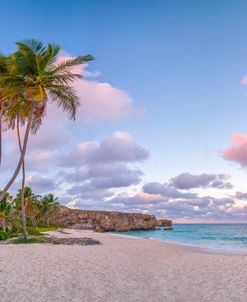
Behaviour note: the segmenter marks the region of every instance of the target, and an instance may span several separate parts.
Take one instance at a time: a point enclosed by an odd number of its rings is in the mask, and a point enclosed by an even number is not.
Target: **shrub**
[[[29,227],[27,229],[28,234],[31,235],[39,236],[42,234],[40,232],[37,228]]]
[[[2,230],[0,230],[0,240],[5,240],[9,238],[8,233]]]

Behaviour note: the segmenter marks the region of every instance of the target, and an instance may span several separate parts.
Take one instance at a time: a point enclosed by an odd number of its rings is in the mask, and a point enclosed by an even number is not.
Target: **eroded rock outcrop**
[[[81,229],[88,229],[93,230],[98,232],[115,231],[143,230],[150,230],[155,229],[156,223],[156,219],[154,215],[143,214],[135,213],[126,213],[102,211],[94,211],[84,210],[70,209],[65,207],[61,207],[57,216],[56,220],[56,224],[62,227],[65,227]]]
[[[171,226],[172,224],[172,220],[164,219],[162,220],[156,220],[156,226]]]
[[[171,231],[175,229],[174,228],[170,226],[166,227],[165,226],[163,230],[167,231]]]

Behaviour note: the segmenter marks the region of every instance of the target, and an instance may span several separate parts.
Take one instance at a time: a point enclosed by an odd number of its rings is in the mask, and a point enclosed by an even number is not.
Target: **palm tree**
[[[21,211],[23,216],[23,207],[22,200],[23,198],[22,195],[24,191],[24,203],[25,213],[28,219],[30,219],[33,226],[33,227],[37,227],[37,225],[36,220],[39,214],[39,200],[41,196],[37,195],[35,195],[30,187],[25,187],[24,190],[20,189],[15,199],[14,198],[15,208],[19,213]]]
[[[21,168],[24,159],[30,131],[32,128],[34,133],[40,125],[45,114],[48,102],[55,103],[57,107],[61,107],[68,115],[69,119],[75,119],[76,112],[79,105],[79,100],[77,95],[72,86],[73,80],[82,78],[82,74],[72,72],[72,68],[94,59],[91,55],[77,57],[58,62],[58,56],[61,50],[60,46],[53,44],[46,45],[40,41],[34,39],[30,39],[25,41],[16,43],[18,50],[7,58],[7,70],[6,74],[0,74],[0,86],[6,90],[1,94],[0,102],[14,98],[14,104],[10,106],[10,115],[16,115],[20,109],[24,106],[26,110],[23,110],[26,120],[26,128],[22,146],[22,152],[18,163],[13,175],[3,190],[0,196],[0,201],[13,183],[17,176]]]
[[[43,223],[47,224],[48,228],[50,225],[50,221],[53,215],[56,213],[60,206],[58,201],[58,198],[53,195],[55,194],[48,194],[42,198],[38,204],[39,204],[39,207],[41,219]]]
[[[5,72],[0,74],[0,86],[1,90],[0,103],[8,101],[8,111],[7,116],[12,121],[19,116],[25,121],[26,126],[23,143],[19,145],[21,153],[17,166],[11,178],[0,195],[0,203],[3,197],[15,180],[22,166],[23,169],[22,190],[23,192],[25,185],[25,171],[24,160],[30,131],[36,132],[41,124],[42,120],[46,111],[48,101],[55,104],[63,109],[68,115],[70,119],[75,119],[76,112],[79,105],[79,100],[77,95],[71,84],[74,80],[82,77],[82,74],[72,72],[71,68],[85,63],[93,59],[91,55],[84,56],[80,56],[60,62],[56,62],[61,49],[58,45],[52,44],[45,45],[40,41],[33,39],[16,43],[18,50],[2,62],[0,60],[0,66]]]
[[[3,117],[3,123],[6,129],[14,128],[16,125],[16,129],[17,135],[19,148],[21,155],[23,151],[23,150],[20,133],[20,124],[25,126],[25,121],[27,114],[30,115],[30,105],[25,103],[20,105],[20,101],[19,99],[15,100],[14,99],[5,104],[4,112],[5,114]],[[24,201],[25,176],[25,162],[23,157],[22,168],[22,181],[21,200],[22,224],[23,226],[24,238],[27,242],[28,236],[26,224],[26,217]],[[38,104],[34,104],[32,111],[33,117],[36,117],[35,112],[35,108],[36,108]],[[36,131],[37,126],[34,124],[32,124],[30,129],[34,131]]]

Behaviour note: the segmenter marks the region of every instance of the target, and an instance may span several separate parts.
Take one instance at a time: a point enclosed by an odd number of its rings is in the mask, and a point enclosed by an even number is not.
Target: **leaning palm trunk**
[[[25,198],[24,194],[25,188],[25,161],[23,158],[22,169],[22,180],[21,197],[21,209],[22,217],[23,229],[24,237],[25,241],[28,241],[28,236],[26,222],[26,217],[25,202]],[[19,122],[19,117],[17,117],[17,128],[16,126],[17,132],[18,142],[21,155],[23,150],[21,143],[20,131]]]
[[[0,113],[0,165],[1,167],[2,155],[2,113]]]
[[[28,241],[28,236],[26,223],[26,219],[25,202],[24,198],[25,184],[25,166],[24,161],[23,159],[22,169],[23,177],[22,175],[22,180],[21,197],[21,207],[22,215],[23,229],[24,237],[25,241]]]
[[[3,128],[2,123],[3,125],[3,104],[0,103],[0,165],[1,167],[2,159],[2,133],[3,129],[1,128]]]
[[[2,159],[2,134],[3,128],[2,130],[3,126],[3,102],[0,102],[0,165],[1,167]]]
[[[16,168],[13,175],[7,184],[2,191],[0,195],[0,202],[3,200],[4,196],[7,192],[11,186],[13,184],[19,173],[23,163],[26,151],[29,136],[31,125],[32,119],[33,107],[30,111],[26,128],[24,138],[22,150],[20,158]]]

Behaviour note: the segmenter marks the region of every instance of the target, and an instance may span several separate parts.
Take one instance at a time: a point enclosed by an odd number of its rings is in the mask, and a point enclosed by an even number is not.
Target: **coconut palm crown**
[[[46,107],[48,101],[55,103],[57,107],[61,107],[68,114],[69,118],[74,119],[79,104],[79,100],[74,89],[71,85],[74,80],[82,77],[82,74],[72,72],[72,67],[83,64],[93,59],[91,55],[84,56],[80,56],[62,61],[58,60],[61,50],[60,46],[53,44],[44,45],[42,42],[34,39],[31,39],[16,43],[17,47],[17,51],[4,60],[4,67],[8,70],[4,73],[0,74],[0,87],[4,88],[5,92],[0,95],[0,102],[7,100],[11,100],[8,114],[9,118],[19,113],[23,117],[27,117],[31,107],[34,106],[34,111],[37,117],[43,117]],[[33,119],[33,130],[37,130],[34,126],[38,119]],[[1,62],[0,69],[1,71]]]

